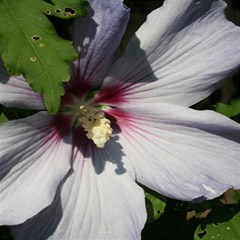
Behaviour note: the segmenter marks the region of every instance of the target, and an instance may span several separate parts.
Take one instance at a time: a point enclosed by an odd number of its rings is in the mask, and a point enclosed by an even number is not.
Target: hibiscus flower
[[[8,107],[40,110],[36,114],[26,118],[10,121],[0,125],[0,150],[1,210],[0,225],[11,225],[17,239],[55,239],[59,240],[94,239],[139,239],[146,220],[144,192],[137,182],[168,197],[186,201],[210,199],[217,197],[230,188],[240,188],[240,159],[239,146],[240,126],[229,119],[212,111],[196,111],[189,107],[207,96],[221,84],[224,78],[237,69],[240,61],[240,29],[226,19],[224,13],[226,5],[222,0],[166,0],[163,6],[149,14],[147,20],[130,40],[121,56],[119,46],[129,18],[129,9],[123,5],[122,0],[91,0],[87,17],[77,19],[74,28],[74,43],[80,57],[72,66],[72,78],[66,86],[59,113],[53,116],[48,114],[44,107],[41,96],[33,92],[22,77],[9,76],[1,65],[0,103]]]

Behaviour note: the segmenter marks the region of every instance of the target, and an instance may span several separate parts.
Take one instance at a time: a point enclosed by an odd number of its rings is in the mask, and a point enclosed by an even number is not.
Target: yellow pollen
[[[109,140],[112,135],[112,129],[110,125],[110,121],[109,120],[105,118],[105,115],[99,107],[87,106],[83,105],[78,109],[80,110],[78,114],[78,122],[82,125],[83,129],[88,133],[85,135],[95,143],[97,147],[102,148],[104,147],[106,142]]]

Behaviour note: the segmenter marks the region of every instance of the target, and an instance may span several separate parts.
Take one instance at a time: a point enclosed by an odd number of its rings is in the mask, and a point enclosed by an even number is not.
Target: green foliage
[[[197,229],[195,233],[195,240],[203,239],[204,240],[235,240],[240,239],[240,227],[239,229],[240,222],[240,218],[239,205],[237,204],[231,204],[233,205],[228,205],[220,206],[214,209],[209,213],[207,217],[201,224]]]
[[[149,189],[145,188],[144,187],[145,192],[146,206],[148,218],[147,219],[147,224],[156,220],[162,215],[163,215],[166,205],[166,200],[164,197],[157,193]]]
[[[88,3],[87,0],[52,0],[50,1],[54,4],[47,4],[43,5],[42,10],[45,14],[58,17],[65,19],[68,19],[76,16],[77,15],[83,15],[83,16],[87,14],[87,10],[86,7]]]
[[[0,112],[0,123],[2,123],[8,121],[8,120],[4,113]]]
[[[86,3],[86,0],[54,0],[55,5],[39,0],[0,0],[0,52],[5,65],[11,75],[18,75],[22,74],[35,91],[43,94],[44,101],[47,108],[50,113],[56,113],[60,105],[60,97],[65,93],[62,84],[70,79],[70,73],[69,62],[74,61],[77,57],[76,52],[70,42],[61,38],[57,35],[53,26],[44,13],[51,13],[55,11],[54,16],[69,18],[79,14],[86,13],[86,9],[79,3]],[[55,9],[64,9],[64,13],[58,13]],[[75,10],[77,3],[79,7]]]
[[[216,111],[226,116],[231,117],[238,116],[236,115],[240,114],[240,98],[235,98],[237,99],[233,99],[230,103],[230,105],[225,104],[221,103],[218,103],[216,106]]]

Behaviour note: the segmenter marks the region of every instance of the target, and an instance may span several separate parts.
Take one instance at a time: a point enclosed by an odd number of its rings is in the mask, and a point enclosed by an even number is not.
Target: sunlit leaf
[[[65,93],[62,84],[70,79],[70,73],[69,62],[74,61],[77,57],[76,52],[70,42],[59,37],[55,32],[54,27],[43,12],[57,7],[52,4],[41,0],[0,0],[0,51],[6,67],[11,75],[23,75],[36,92],[43,94],[45,104],[49,112],[54,113],[58,111],[60,103],[60,97]],[[70,1],[62,0],[55,0],[52,2],[57,4],[66,12],[71,12],[75,14],[68,13],[68,18],[81,12],[81,2],[86,2],[81,0]],[[74,8],[78,1],[79,5],[77,11]]]
[[[235,240],[240,239],[240,218],[239,205],[235,204],[236,205],[227,205],[217,208],[213,210],[196,230],[194,239],[197,240]]]
[[[164,213],[166,205],[166,200],[164,197],[157,193],[149,189],[145,188],[144,187],[145,192],[146,204],[147,212],[148,216],[147,221],[149,223],[154,221],[158,219]]]
[[[50,1],[54,4],[45,4],[42,8],[43,12],[48,15],[59,17],[64,19],[68,19],[76,16],[77,15],[86,15],[87,11],[87,9],[86,7],[88,4],[87,0],[52,0]]]
[[[216,106],[216,111],[224,115],[229,117],[233,117],[239,114],[240,114],[240,98],[235,98],[237,99],[233,99],[230,103],[230,105],[225,104],[221,103],[218,103]]]

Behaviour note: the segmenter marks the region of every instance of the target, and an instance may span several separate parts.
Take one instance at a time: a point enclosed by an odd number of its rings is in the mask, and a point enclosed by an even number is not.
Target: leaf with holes
[[[76,16],[77,15],[86,15],[87,11],[87,9],[86,7],[88,4],[87,0],[52,0],[50,1],[54,4],[45,4],[42,8],[43,12],[47,14],[48,15],[59,17],[65,19],[69,19]]]
[[[213,209],[207,217],[196,230],[194,238],[196,240],[231,240],[240,239],[240,217],[239,206],[240,205],[237,204],[233,205],[227,205]]]
[[[164,213],[166,205],[166,200],[164,197],[157,193],[152,190],[148,189],[149,188],[144,187],[145,192],[146,206],[148,219],[147,217],[147,223],[150,223],[158,219]]]
[[[68,81],[70,78],[70,73],[69,62],[73,61],[77,58],[77,54],[70,41],[64,40],[57,35],[53,26],[45,14],[42,13],[43,9],[47,9],[47,6],[52,7],[52,4],[41,0],[0,0],[0,51],[6,67],[11,75],[18,75],[22,74],[35,91],[43,94],[44,101],[47,108],[50,113],[55,113],[58,111],[60,104],[60,98],[64,93],[64,89],[62,83]],[[64,5],[66,1],[57,0],[53,2],[60,3]],[[70,6],[71,8],[71,5],[66,4],[66,8]],[[78,0],[80,3],[82,0]]]

